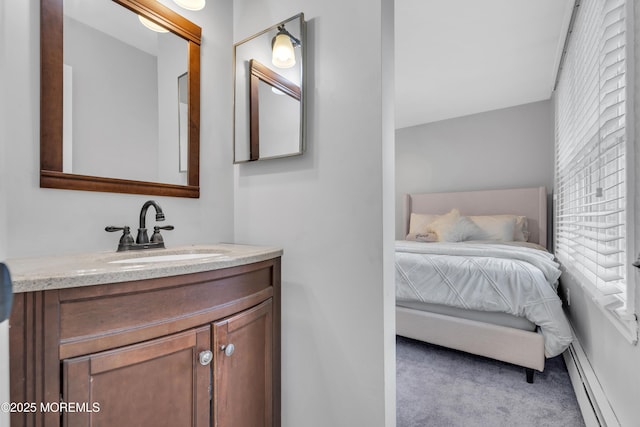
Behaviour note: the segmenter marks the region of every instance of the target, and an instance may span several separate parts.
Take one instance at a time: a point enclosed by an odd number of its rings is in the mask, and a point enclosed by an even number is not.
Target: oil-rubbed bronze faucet
[[[165,219],[164,213],[158,203],[152,200],[149,200],[143,204],[140,213],[139,226],[138,233],[136,239],[136,244],[144,244],[149,243],[149,238],[147,233],[146,224],[146,217],[147,211],[150,206],[153,206],[156,212],[156,221],[164,221]]]
[[[135,243],[130,233],[130,227],[126,226],[122,227],[107,226],[104,231],[111,232],[122,230],[123,232],[118,245],[118,251],[137,250],[144,249],[165,248],[164,241],[159,230],[172,230],[175,228],[171,225],[162,227],[154,226],[154,232],[150,241],[147,233],[146,224],[146,215],[149,207],[153,206],[156,212],[156,221],[165,221],[165,216],[160,206],[156,201],[150,200],[143,204],[140,213],[139,227]]]

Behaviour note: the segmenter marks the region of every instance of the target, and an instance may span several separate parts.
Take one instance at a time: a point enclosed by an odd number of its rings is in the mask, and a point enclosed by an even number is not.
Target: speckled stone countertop
[[[179,275],[219,269],[249,264],[279,257],[283,252],[281,248],[231,244],[185,246],[163,249],[117,252],[101,252],[56,256],[10,259],[6,261],[11,273],[15,293],[96,285]],[[149,262],[136,262],[142,258],[185,254],[197,254],[202,258]]]

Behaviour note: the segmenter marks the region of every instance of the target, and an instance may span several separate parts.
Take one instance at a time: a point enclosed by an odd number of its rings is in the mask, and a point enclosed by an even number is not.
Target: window
[[[627,6],[624,0],[582,0],[576,8],[555,93],[556,126],[555,181],[555,221],[556,255],[567,271],[578,276],[600,305],[615,317],[632,320],[626,303],[632,303],[629,290],[633,283],[631,239],[627,239],[633,230],[633,199],[631,195],[633,171],[630,130],[626,123],[628,112],[627,98],[629,85],[633,78],[627,75],[627,57],[632,53],[627,44]]]

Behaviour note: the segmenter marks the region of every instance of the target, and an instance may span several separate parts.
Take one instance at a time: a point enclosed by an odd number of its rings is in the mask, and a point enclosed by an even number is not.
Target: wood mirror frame
[[[41,97],[40,120],[40,187],[77,190],[199,198],[199,142],[200,108],[200,56],[201,28],[164,5],[154,0],[112,0],[124,7],[161,25],[188,42],[188,87],[189,97],[188,166],[187,185],[180,185],[64,173],[63,166],[63,0],[41,0]]]
[[[284,95],[289,96],[299,102],[301,102],[301,91],[300,87],[257,61],[253,59],[249,60],[250,74],[250,156],[249,160],[260,160],[260,144],[259,140],[260,136],[259,115],[259,82],[262,81],[274,88],[282,92]]]

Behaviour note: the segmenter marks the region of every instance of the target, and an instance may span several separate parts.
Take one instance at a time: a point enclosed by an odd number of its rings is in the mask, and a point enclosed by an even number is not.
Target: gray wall
[[[237,241],[270,244],[283,247],[282,288],[283,295],[282,316],[282,395],[283,426],[310,427],[395,426],[395,332],[393,262],[393,2],[388,0],[234,0],[234,40],[239,41],[303,10],[307,23],[307,151],[304,156],[235,165],[235,233]],[[350,31],[346,44],[342,28],[351,28],[357,15],[358,31]]]
[[[158,103],[158,57],[136,48],[74,19],[64,18],[64,63],[72,67],[73,93],[73,173],[147,181],[158,181],[158,148],[159,132]],[[111,58],[123,58],[122,62],[116,62]]]
[[[529,104],[400,129],[396,130],[396,238],[403,238],[402,205],[404,194],[418,192],[439,192],[545,186],[550,193],[553,186],[553,114],[551,101],[543,101]]]
[[[0,101],[0,263],[6,259],[7,249],[7,199],[6,195],[8,184],[8,177],[6,173],[6,155],[8,150],[4,141],[9,140],[8,124],[11,118],[11,111],[17,103]],[[0,402],[9,402],[9,382],[5,379],[9,378],[9,346],[8,321],[0,323],[0,379]],[[5,59],[5,53],[10,43],[10,38],[5,37],[0,29],[0,71],[0,76],[6,76],[8,71],[8,63]],[[0,100],[6,100],[11,83],[4,77],[0,82]],[[0,7],[0,28],[4,27],[7,18],[5,2],[1,2]],[[9,425],[9,414],[0,412],[0,425]]]
[[[174,35],[173,37],[159,37],[158,74],[158,106],[159,128],[158,167],[159,181],[182,185],[187,185],[187,172],[179,173],[179,130],[178,101],[179,97],[178,84],[178,78],[188,70],[188,42]],[[185,102],[189,96],[185,94]]]

